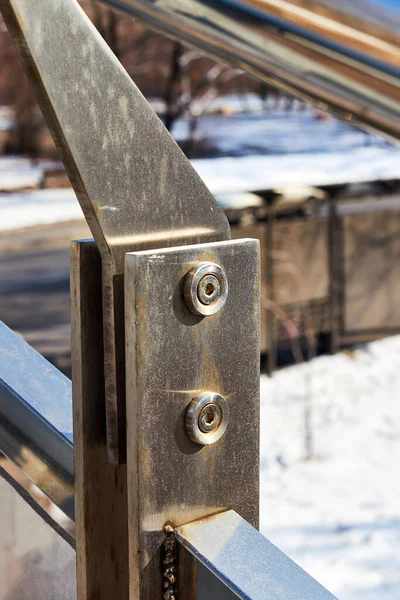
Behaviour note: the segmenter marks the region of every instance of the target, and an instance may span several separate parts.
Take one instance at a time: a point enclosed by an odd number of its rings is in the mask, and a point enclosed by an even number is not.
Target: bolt
[[[212,263],[202,263],[192,268],[186,276],[184,282],[184,299],[187,306],[191,312],[198,315],[207,316],[215,314],[222,308],[226,301],[228,293],[228,284],[226,276],[223,270],[219,265]]]
[[[185,422],[186,430],[189,437],[195,442],[201,445],[209,445],[214,443],[220,439],[224,434],[226,430],[228,422],[229,414],[228,404],[223,396],[214,392],[202,392],[191,401],[187,408]]]
[[[212,402],[205,406],[201,411],[198,418],[198,422],[200,430],[204,433],[210,433],[216,431],[220,425],[222,420],[222,412],[220,407],[216,403]]]
[[[205,305],[209,305],[218,300],[221,294],[221,285],[219,279],[213,274],[208,274],[201,279],[198,284],[197,291],[197,295],[201,303]]]

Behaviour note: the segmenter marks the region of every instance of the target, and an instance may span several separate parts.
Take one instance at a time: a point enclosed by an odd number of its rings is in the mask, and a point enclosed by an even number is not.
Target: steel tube
[[[351,122],[383,135],[392,141],[400,139],[400,4],[395,0],[243,0],[160,0],[156,2],[149,0],[101,0],[108,6],[142,21],[150,27],[247,72],[322,109],[331,111]]]

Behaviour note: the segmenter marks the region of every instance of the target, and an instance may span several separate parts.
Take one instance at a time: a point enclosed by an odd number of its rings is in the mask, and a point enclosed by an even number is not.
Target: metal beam
[[[106,5],[124,14],[140,20],[150,27],[204,52],[223,62],[244,70],[273,86],[314,104],[320,109],[331,110],[346,120],[398,140],[400,135],[400,3],[392,2],[391,9],[382,7],[380,0],[316,0],[305,2],[294,0],[158,0],[100,0]]]
[[[102,335],[101,259],[94,240],[74,241],[71,246],[71,330],[75,484],[75,532],[77,559],[76,577],[77,581],[77,599],[82,600],[128,600],[128,555],[126,466],[110,464],[107,457],[106,428],[104,405],[104,363]]]
[[[245,239],[127,254],[125,276],[128,478],[128,497],[131,599],[152,600],[163,585],[159,564],[165,539],[164,528],[167,524],[174,526],[232,507],[252,524],[258,527],[259,509],[259,315],[260,310],[259,245],[257,240]],[[181,598],[191,598],[192,589],[182,591],[182,578],[179,582]]]

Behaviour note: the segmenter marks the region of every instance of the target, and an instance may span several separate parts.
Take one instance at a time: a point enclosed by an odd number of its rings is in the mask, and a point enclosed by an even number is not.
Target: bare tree
[[[3,51],[3,59],[0,69],[0,80],[7,82],[7,95],[14,108],[14,123],[9,133],[5,146],[6,153],[21,154],[34,158],[38,157],[39,149],[40,116],[35,98],[27,78],[23,70],[19,59],[10,42]]]

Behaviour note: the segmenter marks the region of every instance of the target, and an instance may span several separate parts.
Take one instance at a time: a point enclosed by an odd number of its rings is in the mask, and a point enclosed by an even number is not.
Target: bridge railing
[[[7,473],[1,481],[0,569],[7,585],[1,587],[0,598],[130,600],[230,598],[292,600],[333,598],[330,593],[257,532],[259,513],[259,356],[260,310],[259,247],[257,239],[231,240],[230,229],[224,213],[75,0],[0,0],[1,11],[32,83],[95,240],[73,242],[71,252],[72,383],[7,328],[0,326],[0,448],[75,524],[75,540],[32,500]],[[396,72],[353,52],[347,65],[360,77],[347,77],[357,84],[363,71],[363,94],[374,102],[368,112],[337,85],[332,108],[344,108],[348,99],[360,119],[364,113],[367,124],[395,136],[398,104]],[[269,45],[287,57],[291,54],[281,45],[297,32],[296,44],[311,40],[291,23],[277,29],[285,35]],[[350,55],[331,43],[319,45],[313,64],[327,50],[332,67]],[[324,101],[327,80],[303,78],[313,100]],[[247,34],[255,25],[259,14],[242,6]],[[379,97],[369,91],[378,76],[387,78]],[[222,15],[228,27],[240,22],[231,18],[240,3],[230,3],[230,16]],[[112,4],[157,8],[163,4],[131,1]],[[277,31],[275,20],[261,20],[267,36]],[[168,9],[162,14],[166,30],[171,20]],[[72,546],[76,548],[76,573],[71,560]],[[364,46],[371,38],[361,36]],[[392,45],[385,53],[391,59]]]

